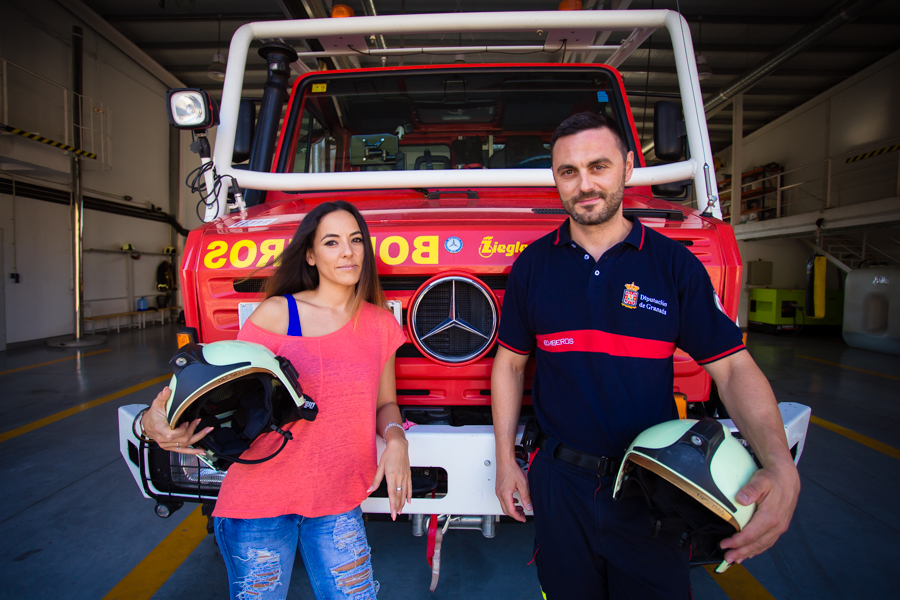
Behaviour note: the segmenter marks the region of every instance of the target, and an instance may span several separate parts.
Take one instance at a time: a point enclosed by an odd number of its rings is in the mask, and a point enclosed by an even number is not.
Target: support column
[[[83,222],[83,201],[81,159],[77,154],[70,154],[72,198],[73,264],[74,312],[74,341],[80,341],[83,336]],[[83,32],[81,27],[73,25],[72,36],[73,74],[73,112],[73,147],[82,149],[82,138],[81,131],[83,110],[82,106],[83,92]]]
[[[56,347],[78,347],[98,345],[107,341],[104,336],[84,336],[83,303],[83,199],[81,157],[70,152],[70,161],[72,204],[71,215],[72,223],[73,288],[74,310],[74,335],[50,339],[46,344]],[[72,144],[75,148],[82,149],[83,57],[83,29],[79,26],[72,26],[72,111],[73,139]]]
[[[743,134],[743,92],[734,97],[732,106],[733,114],[732,157],[732,176],[731,209],[730,222],[733,226],[740,223],[742,204],[741,200],[742,196],[742,156]]]

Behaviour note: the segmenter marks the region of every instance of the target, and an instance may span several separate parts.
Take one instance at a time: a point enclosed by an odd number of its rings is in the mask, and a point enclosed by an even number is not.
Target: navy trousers
[[[615,476],[599,477],[596,471],[590,471],[550,457],[548,452],[539,451],[527,473],[534,510],[535,534],[535,561],[544,597],[549,600],[609,599],[690,600],[689,548],[679,548],[676,540],[654,536],[654,521],[645,500],[640,495],[613,501],[612,493]]]

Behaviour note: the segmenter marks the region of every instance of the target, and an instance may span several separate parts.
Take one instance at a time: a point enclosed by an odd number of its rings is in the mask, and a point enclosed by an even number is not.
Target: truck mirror
[[[197,88],[169,89],[166,94],[167,113],[170,124],[180,130],[189,130],[194,131],[205,130],[217,125],[219,121],[218,106],[205,90]]]
[[[242,163],[248,160],[250,156],[255,129],[256,121],[256,100],[251,98],[242,98],[240,102],[236,130],[232,162],[235,163]]]
[[[685,180],[683,181],[665,183],[651,186],[651,190],[654,197],[682,199],[687,199],[690,195],[691,180]]]
[[[686,129],[680,107],[673,103],[664,101],[654,103],[654,143],[656,156],[661,160],[671,162],[680,160],[682,156],[686,134]]]
[[[350,149],[350,166],[383,165],[396,163],[399,148],[399,141],[397,135],[387,134],[373,134],[351,136]]]

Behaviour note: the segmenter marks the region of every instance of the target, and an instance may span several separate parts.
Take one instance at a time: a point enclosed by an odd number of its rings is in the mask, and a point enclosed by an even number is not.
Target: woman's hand
[[[397,515],[402,513],[404,502],[410,503],[412,494],[411,473],[408,452],[408,443],[403,432],[399,428],[393,427],[388,430],[386,447],[382,455],[375,477],[367,493],[370,494],[378,488],[383,478],[386,479],[392,518],[394,521]]]
[[[170,388],[166,387],[156,397],[149,408],[143,415],[141,419],[141,426],[147,436],[158,444],[162,449],[183,454],[192,454],[197,455],[204,454],[205,450],[190,448],[190,446],[201,439],[214,429],[210,427],[198,432],[195,431],[199,423],[199,419],[189,423],[184,423],[174,429],[169,426],[166,416],[166,404],[171,393]]]
[[[367,493],[372,494],[379,486],[383,478],[386,479],[392,519],[395,520],[397,514],[401,514],[405,502],[410,504],[412,495],[411,474],[407,441],[404,429],[395,425],[402,423],[402,416],[396,401],[396,384],[394,367],[395,355],[392,355],[387,361],[383,369],[379,384],[379,389],[376,407],[376,432],[382,435],[386,446],[381,458],[375,477]]]

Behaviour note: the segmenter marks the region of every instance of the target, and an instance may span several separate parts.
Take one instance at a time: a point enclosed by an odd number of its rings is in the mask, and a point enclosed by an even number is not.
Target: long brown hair
[[[375,260],[375,256],[369,231],[364,219],[358,209],[348,202],[340,200],[321,204],[312,209],[301,221],[291,242],[280,257],[280,264],[265,284],[263,290],[266,298],[316,289],[319,284],[319,276],[317,268],[307,263],[307,252],[313,248],[318,225],[327,214],[340,210],[350,213],[356,220],[363,237],[364,255],[360,278],[355,289],[355,295],[351,307],[351,315],[357,316],[364,300],[381,308],[386,305],[386,299],[379,280]]]

